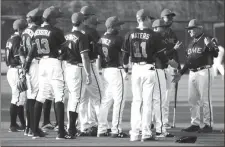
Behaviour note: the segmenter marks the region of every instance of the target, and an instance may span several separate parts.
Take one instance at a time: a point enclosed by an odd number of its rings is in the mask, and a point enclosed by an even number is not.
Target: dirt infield
[[[189,126],[190,119],[190,115],[189,108],[187,101],[187,81],[188,77],[186,74],[182,79],[179,86],[178,99],[177,111],[176,120],[176,128],[170,129],[168,131],[176,135],[176,137],[158,141],[140,142],[130,142],[129,138],[117,139],[106,137],[102,138],[92,137],[79,137],[74,140],[55,140],[56,132],[50,131],[48,137],[34,140],[32,140],[31,137],[24,136],[22,132],[14,133],[8,133],[9,121],[9,114],[10,94],[10,90],[5,76],[1,77],[1,126],[1,146],[224,146],[224,133],[219,131],[224,130],[224,85],[222,80],[221,82],[221,77],[216,77],[214,82],[213,93],[213,100],[214,128],[214,132],[209,134],[190,133],[186,133],[179,131],[183,128]],[[127,101],[125,107],[123,118],[124,122],[122,125],[124,132],[128,133],[130,126],[130,112],[131,98],[129,94],[127,94]],[[196,143],[192,144],[186,144],[174,143],[175,139],[181,136],[188,136],[190,135],[194,135],[198,137]],[[171,112],[169,118],[170,121],[172,121],[172,115],[173,101],[170,108]],[[52,122],[55,122],[54,117],[54,113],[52,109],[51,114],[51,118]],[[109,113],[109,121],[111,120],[112,112],[111,110]],[[126,90],[129,91],[129,89]]]

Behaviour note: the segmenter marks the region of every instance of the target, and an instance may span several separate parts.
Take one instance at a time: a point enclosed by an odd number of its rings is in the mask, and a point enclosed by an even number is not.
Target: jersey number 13
[[[38,54],[46,54],[50,53],[50,49],[48,40],[45,38],[41,38],[43,39],[36,39],[35,41],[37,45],[38,50]]]

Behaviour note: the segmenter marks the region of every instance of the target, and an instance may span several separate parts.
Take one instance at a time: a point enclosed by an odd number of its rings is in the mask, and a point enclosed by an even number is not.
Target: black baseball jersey
[[[98,59],[97,58],[98,53],[97,44],[98,40],[99,42],[100,36],[97,31],[96,29],[91,28],[86,25],[82,28],[82,33],[86,35],[87,35],[89,44],[89,50],[90,48],[89,54],[90,60]]]
[[[151,64],[155,62],[155,60],[153,57],[153,56],[156,52],[158,48],[160,43],[160,39],[158,35],[152,30],[148,28],[142,29],[137,28],[125,35],[125,40],[123,45],[122,50],[123,51],[127,53],[131,56],[131,62],[146,62],[150,64]]]
[[[38,55],[39,57],[44,56],[46,55],[52,58],[58,58],[59,56],[59,49],[61,48],[62,44],[66,42],[63,32],[59,29],[53,26],[47,25],[43,25],[36,30],[34,34],[34,42],[35,42]]]
[[[89,51],[88,46],[88,41],[87,36],[86,36],[79,31],[75,31],[71,32],[65,35],[66,41],[67,39],[66,46],[68,47],[67,52],[67,56],[66,61],[69,63],[73,64],[82,63],[81,54],[82,53],[88,51]]]
[[[195,38],[190,42],[186,51],[187,60],[182,70],[181,69],[181,74],[185,73],[187,69],[195,69],[204,66],[209,65],[213,65],[213,58],[217,56],[218,56],[218,52],[213,48],[215,47],[207,47],[204,42],[204,40],[206,37],[211,38],[203,33],[204,34],[202,34],[196,38]]]
[[[163,37],[164,37],[164,42],[166,43],[166,47],[167,51],[169,51],[173,49],[175,45],[178,40],[176,35],[170,27],[169,27],[165,29],[167,30],[166,31]],[[175,61],[179,63],[179,60],[177,51],[174,51],[173,54],[170,55],[170,59],[174,59]],[[180,64],[178,68],[180,69]]]
[[[6,65],[9,66],[17,66],[21,64],[19,56],[19,52],[21,40],[21,36],[18,35],[20,34],[16,34],[16,33],[14,34],[7,40],[5,54],[6,52]]]
[[[25,57],[26,58],[32,47],[32,43],[34,35],[35,30],[39,27],[36,25],[32,25],[34,26],[28,27],[23,31],[23,32],[21,36],[22,40],[20,51],[20,55]]]
[[[98,43],[99,45],[99,53],[101,57],[101,66],[102,68],[113,67],[117,67],[121,66],[121,62],[120,60],[121,54],[121,50],[123,42],[123,38],[120,36],[114,33],[105,33],[100,39]]]

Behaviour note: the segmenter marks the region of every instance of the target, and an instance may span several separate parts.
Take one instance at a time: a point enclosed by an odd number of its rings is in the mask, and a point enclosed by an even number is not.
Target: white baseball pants
[[[98,127],[98,134],[107,132],[108,126],[108,120],[107,120],[109,108],[111,107],[113,101],[113,109],[112,124],[111,133],[116,134],[118,134],[122,132],[122,128],[121,127],[123,112],[125,103],[124,94],[124,83],[121,69],[110,67],[108,68],[106,68],[102,69],[103,80],[104,92],[101,105],[100,104],[100,109],[98,118],[99,122]]]
[[[152,134],[151,128],[150,128],[152,121],[152,106],[153,92],[154,86],[156,82],[155,74],[156,74],[155,70],[150,70],[150,68],[154,66],[150,64],[142,65],[134,64],[132,67],[132,78],[131,76],[132,83],[132,87],[133,99],[131,109],[131,127],[130,136],[132,140],[137,138],[139,134],[139,131],[142,130],[142,139],[147,138],[149,138]],[[143,105],[142,111],[141,113],[141,105]]]
[[[86,85],[86,80],[83,80],[83,86],[81,95],[79,111],[79,115],[80,125],[81,131],[84,131],[89,128],[93,126],[97,126],[98,123],[96,119],[96,116],[98,116],[100,104],[102,96],[103,91],[102,90],[102,85],[100,81],[99,72],[98,74],[97,69],[95,63],[91,63],[91,74],[92,82],[90,85]],[[88,105],[89,101],[93,105],[92,109],[94,106],[94,110],[89,110]],[[83,79],[86,79],[86,74],[84,70],[84,68],[82,74]],[[93,113],[87,113],[91,111]]]
[[[64,102],[65,98],[65,82],[64,77],[63,62],[55,58],[46,58],[44,57],[40,60],[39,65],[39,90],[38,95],[36,100],[42,103],[44,103],[46,99],[50,99],[48,98],[53,97],[55,98],[55,102]]]
[[[163,118],[164,116],[163,107],[166,101],[165,102],[166,94],[166,82],[165,71],[162,69],[156,69],[156,73],[155,77],[156,79],[156,83],[154,87],[153,103],[153,107],[154,115],[156,123],[156,132],[161,133],[165,133],[166,131],[166,130],[163,124]]]
[[[12,94],[11,103],[17,105],[17,106],[24,105],[26,98],[26,93],[25,91],[20,93],[18,89],[17,88],[17,84],[22,75],[22,68],[20,67],[16,68],[12,68],[10,67],[7,72],[7,79],[11,88],[12,92]]]
[[[39,71],[39,61],[35,59],[33,59],[31,64],[30,67],[29,71],[26,75],[27,83],[28,90],[27,91],[27,99],[36,99],[39,89],[38,87],[39,85],[38,75]]]
[[[200,125],[200,106],[203,106],[203,123],[207,125],[212,126],[213,124],[213,114],[211,98],[212,98],[212,89],[213,77],[214,77],[212,68],[208,68],[210,69],[205,69],[195,72],[190,71],[189,77],[188,88],[188,97],[189,103],[191,106],[191,110],[190,108],[191,114],[191,124],[196,125]]]

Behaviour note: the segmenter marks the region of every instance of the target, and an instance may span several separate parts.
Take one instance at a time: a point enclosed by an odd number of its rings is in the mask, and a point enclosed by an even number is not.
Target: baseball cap
[[[95,15],[96,11],[92,6],[85,6],[81,8],[80,12],[84,15]]]
[[[149,17],[151,19],[156,19],[152,16],[151,15],[149,11],[145,9],[142,9],[138,11],[137,10],[136,17],[140,18],[143,17],[141,18]]]
[[[27,26],[27,21],[24,19],[19,19],[15,20],[13,24],[13,28],[14,30],[21,29],[25,29]]]
[[[77,13],[73,13],[73,16],[72,14],[71,19],[72,23],[75,23],[73,24],[81,22],[84,20],[84,15],[82,13],[78,12]]]
[[[124,22],[120,21],[117,16],[114,16],[110,17],[106,20],[105,25],[107,29],[110,28],[112,28],[116,26],[119,26],[125,23]]]
[[[96,16],[94,16],[90,18],[90,24],[95,25],[101,24],[101,23]]]
[[[195,28],[202,27],[202,25],[197,19],[194,19],[190,20],[190,21],[188,25],[189,26],[185,28],[187,29],[190,29]]]
[[[47,19],[48,18],[58,18],[62,16],[62,12],[61,11],[58,7],[52,6],[46,9],[45,10],[43,13],[43,18]]]
[[[42,16],[43,12],[43,10],[39,8],[36,8],[27,13],[26,17],[37,17]]]
[[[158,19],[154,21],[152,25],[153,28],[158,27],[162,27],[167,26],[163,20],[162,19]]]
[[[161,13],[161,18],[165,16],[172,15],[172,16],[176,16],[176,14],[172,12],[172,11],[168,9],[164,9]]]

